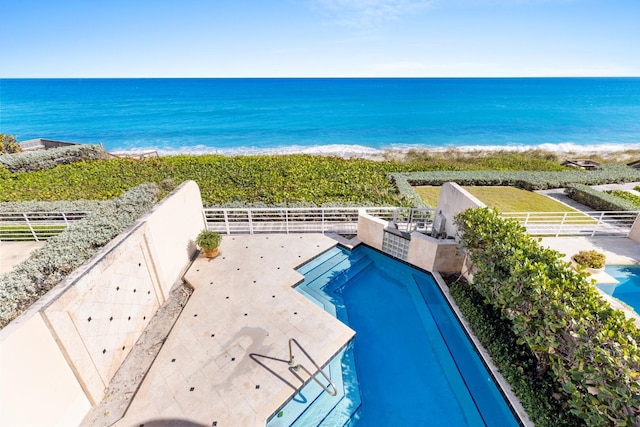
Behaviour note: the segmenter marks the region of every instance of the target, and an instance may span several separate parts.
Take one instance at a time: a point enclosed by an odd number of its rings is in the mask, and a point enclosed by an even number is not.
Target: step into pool
[[[352,251],[337,246],[298,269],[306,278],[296,289],[356,331],[354,339],[325,368],[339,392],[337,396],[331,396],[311,381],[268,421],[269,426],[518,426],[519,422],[504,398],[431,275],[393,259],[362,244]]]

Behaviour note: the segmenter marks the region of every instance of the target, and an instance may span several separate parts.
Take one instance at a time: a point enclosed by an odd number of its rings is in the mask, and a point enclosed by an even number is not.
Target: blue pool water
[[[640,265],[610,265],[605,267],[605,272],[616,279],[619,283],[617,285],[599,284],[598,287],[608,294],[624,302],[632,307],[636,313],[640,314]]]
[[[339,248],[334,248],[300,269],[306,279],[297,289],[318,305],[333,314],[357,332],[354,340],[326,367],[339,391],[338,397],[331,397],[312,382],[268,422],[270,426],[306,426],[313,425],[338,426],[515,426],[519,424],[460,325],[437,285],[431,276],[361,245],[352,252]]]

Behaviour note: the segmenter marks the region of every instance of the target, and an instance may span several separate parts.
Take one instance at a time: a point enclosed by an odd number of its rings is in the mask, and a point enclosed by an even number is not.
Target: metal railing
[[[600,236],[609,236],[628,237],[634,223],[640,214],[640,212],[628,211],[607,211],[579,212],[518,212],[500,213],[505,218],[513,218],[526,228],[529,234],[543,236],[585,236],[589,237]]]
[[[357,234],[358,213],[361,209],[368,214],[389,221],[393,221],[402,231],[425,231],[430,228],[433,221],[434,211],[430,209],[421,209],[386,207],[328,207],[324,208],[203,208],[207,229],[226,234],[288,233],[305,232],[333,233],[344,234]]]
[[[431,225],[433,217],[433,210],[389,207],[323,207],[319,208],[203,208],[207,229],[224,234],[290,233],[308,232],[350,234],[357,234],[358,213],[362,209],[368,214],[381,218],[387,221],[394,221],[398,226],[410,231],[419,230],[425,230]]]
[[[391,220],[399,230],[410,233],[414,231],[418,231],[424,233],[429,233],[433,225],[435,216],[435,209],[427,208],[395,208],[393,216]]]
[[[312,379],[326,392],[331,396],[336,396],[338,392],[336,387],[329,377],[299,343],[296,339],[290,338],[288,342],[289,350],[289,357],[288,364],[290,369],[297,372],[301,369]],[[292,344],[295,344],[313,365],[316,369],[315,373],[311,372],[301,364],[296,364],[294,358]],[[321,382],[317,377],[317,373],[319,372],[328,384],[326,385]],[[328,389],[330,385],[332,389]]]
[[[82,211],[74,212],[8,212],[0,213],[0,240],[7,241],[41,241],[58,234],[67,228],[70,223],[83,219],[90,212]]]

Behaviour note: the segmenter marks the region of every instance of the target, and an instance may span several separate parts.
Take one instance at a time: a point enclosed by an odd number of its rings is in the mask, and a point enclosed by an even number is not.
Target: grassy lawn
[[[437,205],[439,192],[441,187],[439,186],[417,186],[413,188],[419,194],[423,201],[429,206],[435,208]]]
[[[32,240],[33,235],[28,225],[0,225],[0,239],[4,241],[13,241]],[[38,236],[38,239],[45,239],[54,235],[58,234],[66,229],[66,225],[32,225],[32,227]]]
[[[462,187],[490,207],[494,207],[501,212],[574,212],[575,210],[548,197],[532,192],[512,187],[498,186],[467,186]],[[440,187],[432,186],[414,187],[418,193],[429,206],[435,207],[437,203]]]

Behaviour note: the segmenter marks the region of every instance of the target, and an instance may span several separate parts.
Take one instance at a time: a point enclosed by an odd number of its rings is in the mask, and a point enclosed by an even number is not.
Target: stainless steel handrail
[[[288,343],[289,347],[289,355],[290,357],[288,363],[291,369],[295,371],[301,369],[306,372],[309,377],[315,381],[325,392],[332,396],[337,396],[337,389],[333,383],[328,376],[327,376],[313,359],[300,344],[298,341],[293,338],[290,338]],[[294,358],[292,344],[293,343],[297,344],[296,345],[312,363],[320,374],[321,374],[333,389],[332,391],[320,381],[317,378],[316,374],[313,374],[302,365],[300,364],[294,365]]]

